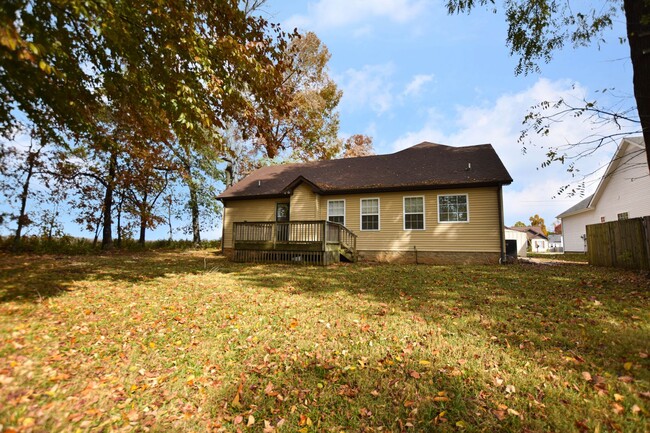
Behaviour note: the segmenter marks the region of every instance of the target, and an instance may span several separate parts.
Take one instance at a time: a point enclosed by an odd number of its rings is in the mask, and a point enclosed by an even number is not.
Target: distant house
[[[646,156],[646,148],[642,137],[630,137],[622,140],[606,170],[594,194],[584,199],[557,216],[562,222],[562,227],[565,252],[585,252],[588,248],[586,240],[586,225],[650,215],[650,179]]]
[[[563,238],[562,234],[559,234],[553,233],[548,235],[549,247],[549,251],[554,252],[563,252]]]
[[[338,261],[341,257],[352,260],[446,263],[497,263],[504,255],[502,186],[512,183],[512,179],[491,145],[455,147],[425,142],[393,154],[270,166],[256,170],[218,196],[224,205],[223,252],[239,261],[306,261],[325,264]]]
[[[549,240],[542,230],[542,228],[537,226],[528,226],[524,227],[512,227],[509,229],[516,231],[526,234],[527,238],[527,245],[529,250],[534,253],[541,252],[548,252],[549,248]]]

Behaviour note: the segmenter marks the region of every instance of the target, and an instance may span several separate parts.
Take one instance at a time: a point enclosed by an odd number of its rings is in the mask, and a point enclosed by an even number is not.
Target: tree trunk
[[[26,214],[26,206],[29,194],[30,183],[34,172],[34,168],[38,161],[39,155],[45,144],[45,139],[41,138],[40,147],[35,152],[33,149],[33,142],[30,143],[26,160],[27,169],[25,181],[23,184],[23,189],[20,195],[20,200],[21,204],[20,211],[17,221],[17,226],[14,241],[14,249],[16,249],[20,246],[22,234],[22,230],[25,225],[29,224],[29,219]]]
[[[646,145],[650,142],[650,0],[624,0],[624,7],[627,24],[627,36],[630,47],[630,52],[634,77],[633,77],[634,93],[644,138]],[[646,156],[650,168],[650,152],[646,151]]]
[[[93,248],[96,247],[98,240],[99,236],[99,232],[101,225],[102,227],[102,222],[101,215],[100,217],[97,221],[96,230],[95,228],[95,233],[93,241]]]
[[[17,226],[14,239],[14,249],[18,248],[21,242],[22,232],[23,227],[29,222],[28,218],[25,212],[28,197],[31,178],[33,174],[34,162],[33,160],[34,156],[30,148],[28,157],[27,158],[27,173],[20,198],[21,205],[20,209],[20,213],[17,220]]]
[[[169,237],[169,241],[173,241],[173,235],[172,214],[172,197],[170,194],[170,198],[168,204],[168,219]]]
[[[121,196],[117,206],[117,238],[116,243],[118,248],[122,248],[122,235],[121,216],[122,206],[123,200]]]
[[[145,238],[148,214],[147,204],[148,196],[147,192],[145,192],[142,200],[142,204],[140,212],[140,229],[139,238],[138,242],[143,246],[145,245]]]
[[[198,197],[198,189],[194,180],[192,177],[192,171],[190,166],[186,166],[185,169],[187,177],[187,184],[189,188],[190,196],[189,205],[191,213],[192,227],[193,240],[193,244],[198,245],[201,243],[200,230],[200,215]]]
[[[106,190],[104,199],[103,220],[102,245],[102,249],[109,250],[113,248],[112,231],[112,212],[114,181],[116,176],[117,164],[117,154],[113,149],[110,155],[108,177],[106,184]]]
[[[200,222],[199,224],[200,217],[198,199],[198,193],[197,188],[194,182],[190,180],[189,184],[190,194],[190,204],[189,202],[191,213],[192,223],[193,243],[198,246],[201,242],[200,231]]]

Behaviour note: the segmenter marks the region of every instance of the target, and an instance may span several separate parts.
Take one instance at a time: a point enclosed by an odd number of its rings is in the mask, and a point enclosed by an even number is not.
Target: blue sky
[[[606,100],[597,90],[614,87],[615,93],[625,97],[624,104],[632,104],[632,73],[628,46],[617,41],[625,33],[623,16],[616,22],[614,30],[605,34],[606,43],[578,49],[568,47],[556,53],[550,63],[541,65],[542,73],[514,76],[517,59],[511,56],[505,43],[507,29],[503,14],[478,8],[470,15],[448,15],[443,0],[321,0],[305,1],[269,0],[263,8],[270,20],[282,23],[284,28],[315,32],[331,51],[330,73],[344,93],[340,106],[341,134],[364,133],[373,136],[376,153],[390,153],[425,140],[455,146],[492,143],[515,181],[504,190],[506,225],[538,213],[551,225],[555,216],[578,201],[579,197],[555,197],[559,187],[574,180],[562,166],[538,169],[546,154],[542,147],[575,141],[593,134],[605,134],[607,130],[595,130],[593,125],[580,119],[567,120],[553,129],[549,137],[537,139],[524,156],[517,140],[529,107],[542,101],[563,98],[577,103],[584,98],[616,104],[616,99]],[[579,163],[582,173],[588,173],[607,163],[616,148],[614,143]],[[597,177],[587,182],[587,194],[597,187]]]
[[[547,147],[576,141],[593,134],[607,134],[610,130],[597,129],[588,121],[573,119],[556,124],[547,138],[536,138],[526,154],[522,154],[522,145],[517,142],[524,117],[531,106],[545,100],[564,98],[577,104],[583,99],[597,99],[609,106],[620,101],[595,92],[604,88],[615,88],[615,93],[623,97],[623,105],[632,105],[632,73],[628,46],[617,41],[625,34],[623,17],[619,17],[614,29],[605,35],[605,43],[577,49],[570,47],[556,53],[550,63],[541,65],[542,73],[518,76],[513,73],[518,60],[511,56],[505,43],[507,29],[503,15],[478,8],[470,15],[448,15],[443,0],[268,0],[261,12],[269,21],[282,23],[283,28],[315,32],[331,52],[330,74],[343,92],[340,108],[341,136],[361,133],[373,136],[376,154],[391,153],[425,140],[455,146],[492,143],[515,181],[504,189],[505,224],[511,225],[534,214],[540,214],[551,228],[556,215],[579,201],[580,197],[555,197],[559,187],[575,180],[560,165],[539,169]],[[578,164],[583,174],[607,165],[616,148],[614,142]],[[167,238],[165,227],[148,233],[148,239]],[[67,220],[66,231],[74,235],[89,236]],[[598,175],[588,179],[586,193],[590,194],[597,187]],[[204,239],[219,239],[222,230],[218,229],[202,234]]]

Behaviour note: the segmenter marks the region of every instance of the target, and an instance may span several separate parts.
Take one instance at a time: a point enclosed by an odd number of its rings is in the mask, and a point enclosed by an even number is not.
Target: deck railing
[[[235,222],[233,229],[233,240],[235,248],[244,244],[264,244],[268,248],[274,249],[279,245],[285,247],[290,244],[297,245],[306,245],[321,244],[323,252],[328,244],[337,244],[356,252],[356,235],[341,224],[325,221],[291,221],[289,222]]]

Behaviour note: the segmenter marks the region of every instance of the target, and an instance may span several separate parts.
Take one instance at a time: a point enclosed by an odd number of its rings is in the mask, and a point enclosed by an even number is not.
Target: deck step
[[[356,258],[354,252],[344,247],[341,247],[339,251],[341,256],[343,257],[350,262],[356,262]]]

